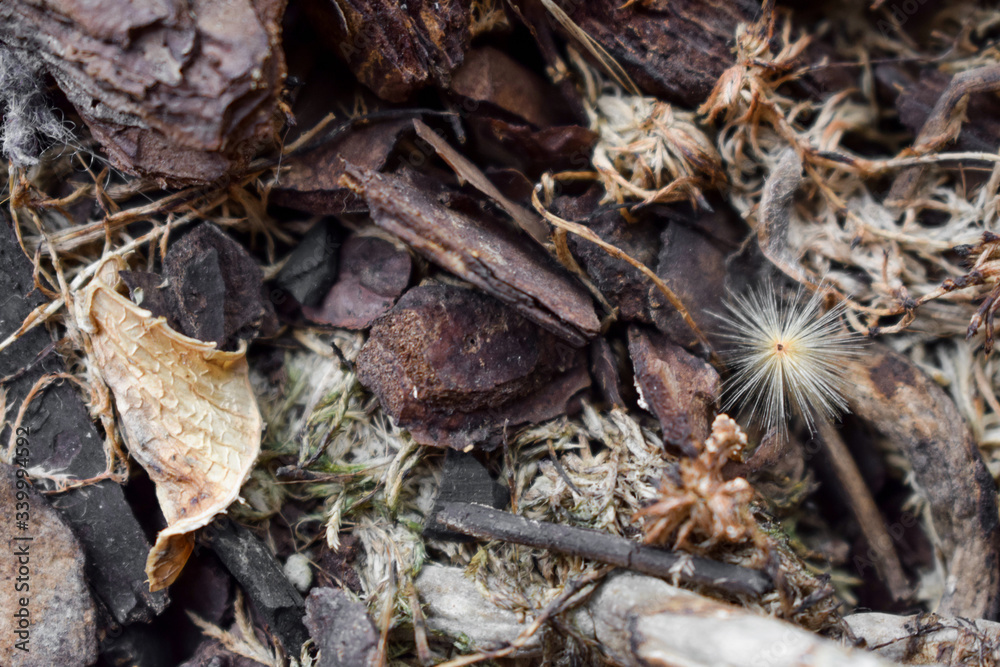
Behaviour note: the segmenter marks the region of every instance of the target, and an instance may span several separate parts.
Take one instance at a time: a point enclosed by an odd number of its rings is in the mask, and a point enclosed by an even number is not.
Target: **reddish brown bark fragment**
[[[651,3],[624,3],[617,0],[589,0],[585,2],[564,2],[559,3],[577,25],[600,44],[625,70],[643,92],[691,108],[698,106],[708,96],[720,75],[734,63],[732,46],[739,23],[751,23],[760,12],[760,4],[749,0],[673,0]]]
[[[357,78],[383,99],[395,102],[403,101],[413,91],[430,83],[445,85],[452,71],[462,62],[470,40],[470,0],[411,0],[401,3],[391,0],[335,0],[341,21],[333,26],[334,50],[343,58]]]
[[[519,310],[522,314],[576,346],[580,346],[598,333],[599,323],[592,303],[584,288],[561,269],[533,242],[509,228],[484,216],[476,220],[447,208],[403,178],[348,165],[344,179],[346,185],[366,198],[374,221],[409,244],[420,254]]]
[[[569,247],[601,293],[618,312],[618,319],[629,322],[653,323],[650,313],[650,298],[652,293],[660,294],[655,286],[636,268],[589,242],[574,235],[568,238]],[[602,193],[598,188],[592,188],[586,195],[573,199],[566,197],[557,199],[554,204],[555,212],[562,217],[579,221],[605,241],[612,244],[646,266],[656,267],[663,221],[645,215],[635,222],[628,222],[618,209],[595,212]]]
[[[428,286],[411,289],[389,313],[374,324],[370,337],[356,362],[359,381],[378,396],[383,408],[420,443],[462,449],[478,445],[490,449],[497,445],[505,422],[509,426],[548,419],[565,412],[568,400],[589,384],[584,353],[541,329],[494,299],[467,289],[444,286]]]
[[[559,114],[561,104],[553,104],[553,99],[558,100],[558,92],[546,81],[514,60],[504,52],[491,47],[483,47],[469,52],[463,65],[455,71],[451,83],[451,90],[466,99],[463,108],[468,111],[476,111],[480,103],[487,103],[519,116],[526,121],[538,127],[546,127],[557,124],[566,113]]]
[[[315,321],[350,329],[366,329],[376,319],[389,310],[408,285],[412,268],[412,259],[406,251],[398,249],[385,240],[372,237],[353,237],[344,244],[340,254],[341,267],[337,280],[325,297],[320,307],[303,309],[306,316]]]
[[[629,331],[629,350],[635,369],[635,380],[645,406],[658,418],[662,426],[664,441],[689,456],[696,456],[708,436],[720,389],[719,374],[706,362],[690,354],[661,335],[648,333],[632,326]]]
[[[285,73],[284,57],[278,43],[284,0],[198,0],[169,2],[109,0],[96,9],[92,3],[35,0],[0,4],[0,40],[52,76],[106,150],[115,165],[128,172],[175,184],[209,182],[244,167],[262,144],[273,137],[279,120],[275,113]]]
[[[287,161],[288,169],[282,172],[278,184],[271,192],[270,199],[272,203],[319,215],[337,215],[366,209],[364,202],[338,182],[343,173],[345,161],[374,170],[380,170],[396,144],[401,131],[411,126],[413,122],[407,119],[375,124],[352,129],[323,145]]]

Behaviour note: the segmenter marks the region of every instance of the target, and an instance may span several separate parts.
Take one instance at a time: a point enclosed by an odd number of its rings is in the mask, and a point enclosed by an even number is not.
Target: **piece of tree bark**
[[[177,331],[193,338],[217,344],[218,349],[232,351],[261,334],[267,335],[277,328],[272,303],[263,296],[263,274],[256,261],[244,247],[215,225],[207,222],[196,227],[172,244],[163,261],[163,276],[175,308],[174,316],[181,326]]]
[[[584,351],[574,348],[495,299],[472,290],[446,286],[425,286],[410,289],[386,315],[376,322],[356,364],[359,382],[378,396],[383,408],[420,443],[464,450],[474,445],[490,450],[500,444],[504,426],[533,423],[564,414],[570,399],[589,384]]]
[[[640,667],[665,667],[677,665],[688,667],[755,667],[762,665],[777,667],[888,667],[892,664],[874,655],[847,648],[786,622],[764,616],[675,587],[661,580],[632,573],[621,572],[610,575],[581,607],[572,613],[573,624],[583,633],[599,642],[605,655],[613,664]]]
[[[691,108],[697,107],[708,96],[720,75],[735,62],[731,47],[739,24],[752,22],[760,12],[760,4],[749,0],[663,0],[623,3],[616,0],[588,0],[582,3],[563,0],[559,4],[579,27],[602,46],[624,69],[643,92]]]
[[[475,219],[446,207],[412,183],[396,175],[378,173],[349,164],[342,182],[367,200],[374,221],[409,244],[420,254],[519,310],[523,315],[576,346],[581,346],[599,332],[599,322],[589,296],[584,288],[551,260],[543,250],[523,236],[484,216]]]
[[[359,80],[384,99],[395,102],[403,101],[413,91],[430,83],[445,85],[453,70],[462,62],[470,40],[470,0],[412,0],[402,3],[391,0],[333,0],[339,19],[331,24],[333,48],[345,61]]]
[[[553,204],[554,212],[561,217],[576,221],[590,229],[603,240],[616,246],[633,258],[649,267],[655,267],[660,246],[660,236],[663,231],[663,220],[642,214],[635,222],[626,221],[619,209],[598,210],[599,202],[604,193],[603,188],[593,187],[580,197],[558,197]],[[611,255],[603,249],[575,235],[570,235],[567,240],[569,247],[578,261],[600,292],[617,311],[618,320],[652,324],[650,309],[651,293],[658,292],[646,276],[625,261]]]
[[[539,128],[565,123],[569,117],[568,110],[561,108],[556,90],[553,85],[513,59],[510,55],[496,48],[487,46],[474,49],[467,53],[464,64],[455,71],[450,84],[450,91],[466,99],[462,109],[469,112],[477,111],[480,103],[489,104],[510,113]]]
[[[718,372],[703,360],[692,355],[660,334],[650,333],[632,325],[629,329],[629,351],[635,370],[635,383],[640,392],[640,405],[653,413],[661,422],[664,441],[684,454],[692,457],[698,455],[711,431],[711,422],[717,405],[721,384]]]
[[[316,307],[302,309],[305,316],[314,321],[349,329],[365,329],[391,308],[409,284],[413,263],[410,255],[406,250],[398,248],[386,240],[371,236],[351,236],[340,250],[341,265],[335,282]]]
[[[284,56],[278,40],[285,0],[177,0],[173,2],[110,0],[98,3],[67,0],[20,0],[0,3],[0,40],[40,69],[50,73],[117,166],[130,173],[150,177],[167,184],[206,183],[243,168],[263,143],[273,138],[279,121],[276,112],[285,73]]]
[[[410,119],[398,119],[347,128],[319,146],[292,157],[285,162],[287,170],[283,171],[271,194],[271,203],[319,215],[337,215],[367,210],[365,202],[339,182],[347,162],[375,170],[381,169],[396,144],[401,132],[413,126]]]
[[[315,588],[305,602],[306,610],[305,623],[315,644],[319,649],[320,655],[317,667],[365,667],[373,663],[377,649],[379,635],[363,603],[353,599],[341,589],[327,588]]]
[[[996,486],[985,465],[972,434],[953,402],[937,384],[905,357],[880,344],[871,346],[863,357],[851,362],[845,396],[853,413],[889,439],[907,459],[913,470],[917,489],[927,500],[946,575],[944,594],[936,610],[942,615],[995,620],[1000,614],[1000,529]]]
[[[320,303],[337,279],[339,267],[338,259],[342,253],[343,230],[333,219],[323,219],[314,224],[287,258],[283,266],[273,280],[278,291],[271,294],[273,300],[279,303],[283,296],[290,298],[293,304],[305,307],[315,306]],[[351,259],[351,253],[345,253],[345,259]]]
[[[222,516],[204,529],[202,536],[244,590],[257,611],[263,618],[269,630],[281,640],[288,655],[298,655],[302,644],[307,640],[307,633],[302,621],[306,606],[300,594],[284,575],[283,569],[267,546],[247,529]]]
[[[845,617],[844,621],[856,641],[869,648],[885,659],[904,664],[925,665],[943,664],[952,665],[995,664],[1000,657],[1000,624],[980,619],[946,617],[931,613],[903,616],[872,612],[868,613],[855,613]]]
[[[629,572],[616,572],[608,576],[581,604],[565,613],[562,620],[580,637],[600,650],[608,664],[626,667],[756,667],[763,664],[773,667],[889,667],[893,664],[865,651],[848,648],[781,620],[774,619],[679,588],[660,579]],[[460,568],[426,564],[414,583],[426,610],[428,626],[452,639],[465,638],[478,650],[497,650],[519,641],[521,646],[508,657],[526,658],[538,655],[549,631],[541,628],[534,636],[524,637],[532,625],[486,598]]]

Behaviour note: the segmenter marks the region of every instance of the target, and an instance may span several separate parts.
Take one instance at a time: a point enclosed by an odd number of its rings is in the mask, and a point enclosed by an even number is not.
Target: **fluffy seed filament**
[[[846,305],[840,304],[822,313],[823,293],[818,291],[804,302],[799,291],[792,299],[782,300],[773,286],[765,285],[733,297],[726,303],[727,313],[720,315],[729,349],[724,353],[733,373],[724,385],[723,400],[726,409],[743,409],[750,421],[760,423],[767,432],[775,431],[779,436],[787,436],[787,425],[793,413],[801,414],[810,430],[814,430],[814,414],[824,418],[833,418],[848,409],[843,394],[849,361],[861,352],[862,338],[844,328],[840,318]]]

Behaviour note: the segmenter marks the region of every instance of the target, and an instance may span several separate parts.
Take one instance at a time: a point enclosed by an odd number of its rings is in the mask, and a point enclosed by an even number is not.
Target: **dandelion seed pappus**
[[[792,297],[782,297],[775,285],[765,283],[740,294],[731,294],[725,304],[726,312],[713,314],[721,321],[723,330],[719,335],[728,343],[722,354],[732,373],[724,384],[722,400],[726,410],[737,409],[747,416],[748,421],[763,426],[765,434],[774,430],[780,437],[787,437],[788,424],[794,413],[801,415],[810,431],[814,432],[814,416],[832,419],[849,410],[843,395],[847,379],[848,363],[862,352],[863,338],[847,329],[840,318],[847,306],[843,301],[823,313],[824,290],[819,289],[806,301],[801,287]]]

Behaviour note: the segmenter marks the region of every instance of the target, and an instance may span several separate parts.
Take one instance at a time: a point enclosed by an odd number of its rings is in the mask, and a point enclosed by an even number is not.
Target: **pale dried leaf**
[[[118,271],[126,267],[122,260],[114,257],[106,262],[76,302],[76,318],[82,330],[89,334],[89,346],[102,377],[112,391],[130,452],[154,481],[160,506],[168,525],[159,535],[148,557],[146,571],[153,591],[166,587],[175,580],[194,547],[193,531],[203,526],[235,500],[259,453],[262,421],[249,380],[244,344],[235,352],[217,350],[215,346],[172,331],[163,318],[156,318],[120,294]]]

